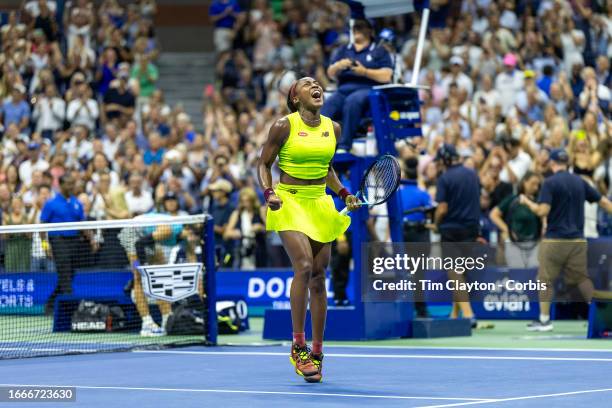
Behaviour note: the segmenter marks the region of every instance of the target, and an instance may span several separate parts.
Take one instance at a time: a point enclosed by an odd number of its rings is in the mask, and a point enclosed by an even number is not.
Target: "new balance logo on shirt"
[[[309,134],[306,132],[300,131],[302,132],[298,132],[298,136],[303,137],[307,137]],[[321,133],[322,137],[329,137],[329,131],[325,131]]]

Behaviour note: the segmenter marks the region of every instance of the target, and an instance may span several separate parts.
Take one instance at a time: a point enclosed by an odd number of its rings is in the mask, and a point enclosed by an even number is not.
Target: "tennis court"
[[[550,406],[559,407],[608,407],[612,402],[612,388],[609,378],[612,367],[612,350],[606,341],[583,340],[584,325],[573,322],[562,323],[555,335],[511,336],[505,333],[514,330],[524,322],[503,322],[496,330],[480,332],[469,338],[422,340],[400,340],[351,344],[330,343],[326,348],[324,379],[322,384],[308,384],[292,373],[288,358],[288,345],[276,343],[251,343],[259,337],[259,322],[253,318],[253,331],[239,338],[241,343],[232,346],[145,350],[122,353],[104,353],[12,360],[3,361],[0,367],[1,385],[76,386],[77,403],[52,404],[58,406],[103,407],[151,406],[180,407],[200,406],[251,407],[278,407],[290,404],[315,404],[322,407],[355,406],[394,407],[447,407],[472,405],[522,407]],[[223,335],[219,341],[226,344],[238,338]]]

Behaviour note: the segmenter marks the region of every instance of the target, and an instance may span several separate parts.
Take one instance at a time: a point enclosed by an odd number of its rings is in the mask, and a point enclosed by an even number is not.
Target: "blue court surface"
[[[296,406],[335,407],[456,407],[478,405],[493,407],[612,407],[612,350],[558,350],[450,348],[327,346],[324,364],[324,382],[319,384],[307,384],[293,372],[288,357],[289,346],[262,346],[258,347],[195,347],[175,349],[64,356],[0,361],[0,386],[13,385],[75,386],[77,398],[76,403],[17,404],[21,406],[109,408],[114,407],[247,407],[251,408]],[[17,406],[13,403],[0,403],[2,407]]]

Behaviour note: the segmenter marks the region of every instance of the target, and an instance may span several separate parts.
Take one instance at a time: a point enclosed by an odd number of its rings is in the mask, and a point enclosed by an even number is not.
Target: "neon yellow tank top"
[[[336,139],[333,126],[333,121],[329,118],[321,115],[321,124],[317,127],[311,127],[304,123],[298,112],[287,115],[290,125],[290,130],[289,137],[279,151],[279,166],[284,172],[293,177],[300,179],[316,179],[326,177],[330,162],[334,155],[336,147]]]

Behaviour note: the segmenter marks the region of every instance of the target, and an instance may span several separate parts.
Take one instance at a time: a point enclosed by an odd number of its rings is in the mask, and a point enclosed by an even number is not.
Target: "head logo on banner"
[[[174,302],[191,296],[197,294],[198,290],[198,284],[203,265],[200,263],[187,263],[183,264],[154,265],[140,266],[138,268],[142,276],[143,289],[146,295],[152,298],[165,301]]]

